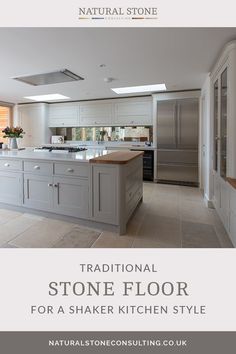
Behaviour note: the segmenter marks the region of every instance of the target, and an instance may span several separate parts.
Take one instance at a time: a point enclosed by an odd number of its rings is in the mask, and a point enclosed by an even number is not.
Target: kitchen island
[[[120,234],[126,234],[126,225],[143,196],[142,181],[142,152],[98,150],[89,150],[73,153],[61,153],[28,150],[16,151],[0,151],[0,198],[1,208],[7,205],[18,210],[36,212],[43,215],[67,219],[76,222],[80,220],[86,221],[88,225],[115,230]]]

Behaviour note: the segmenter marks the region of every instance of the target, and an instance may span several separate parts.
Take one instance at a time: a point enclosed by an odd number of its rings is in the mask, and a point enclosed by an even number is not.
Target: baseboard
[[[205,204],[208,208],[215,209],[213,201],[209,199],[209,198],[207,194],[204,194],[204,200]]]

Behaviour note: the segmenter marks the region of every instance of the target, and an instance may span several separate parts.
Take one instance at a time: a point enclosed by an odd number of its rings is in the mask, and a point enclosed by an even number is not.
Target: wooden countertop
[[[142,155],[143,155],[144,152],[142,151],[115,151],[103,156],[96,157],[89,160],[90,163],[112,164],[125,164],[134,159]]]
[[[229,184],[234,188],[236,189],[236,179],[227,177],[226,179]]]

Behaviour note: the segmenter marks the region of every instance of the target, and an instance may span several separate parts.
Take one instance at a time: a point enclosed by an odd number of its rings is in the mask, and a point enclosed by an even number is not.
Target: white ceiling
[[[236,28],[213,28],[209,29],[199,28],[0,28],[0,101],[13,102],[30,102],[24,96],[58,93],[68,96],[73,100],[119,97],[109,88],[161,83],[166,83],[168,90],[196,89],[202,86],[204,79],[214,63],[222,48],[227,42],[236,38]],[[34,87],[11,79],[13,77],[59,70],[65,68],[81,76],[86,80],[76,82]],[[106,77],[111,77],[115,79],[112,83],[106,83],[102,80]],[[99,64],[106,64],[105,68],[100,68]]]

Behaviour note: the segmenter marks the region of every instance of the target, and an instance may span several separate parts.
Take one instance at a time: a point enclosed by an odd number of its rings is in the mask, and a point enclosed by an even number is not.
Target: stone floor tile
[[[221,246],[218,238],[213,226],[211,225],[197,223],[187,222],[183,222],[182,225],[183,240],[182,245],[183,248],[220,248]]]
[[[13,220],[14,219],[24,214],[21,214],[23,213],[18,212],[5,209],[0,209],[0,224],[3,224]]]
[[[27,230],[31,227],[38,222],[38,220],[33,218],[30,218],[26,217],[22,214],[21,216],[17,217],[10,221],[1,225],[0,226],[0,245],[2,245],[12,240]]]
[[[73,228],[75,224],[70,223],[57,220],[53,219],[49,219],[45,218],[44,220],[40,221],[35,220],[36,224],[31,227],[17,237],[13,240],[9,242],[9,243],[18,247],[29,248],[46,248],[54,246],[58,241],[62,239],[64,235],[68,234]]]
[[[92,245],[97,239],[101,233],[95,230],[78,226],[76,226],[67,234],[59,241],[52,247],[57,248],[88,248],[92,246]]]
[[[134,240],[134,238],[127,236],[120,236],[115,233],[104,231],[95,242],[92,246],[92,248],[131,248]]]
[[[158,242],[158,243],[169,244],[169,247],[180,247],[181,243],[181,235],[180,220],[174,218],[166,217],[150,214],[148,214],[145,219],[141,226],[139,231],[137,237]]]

